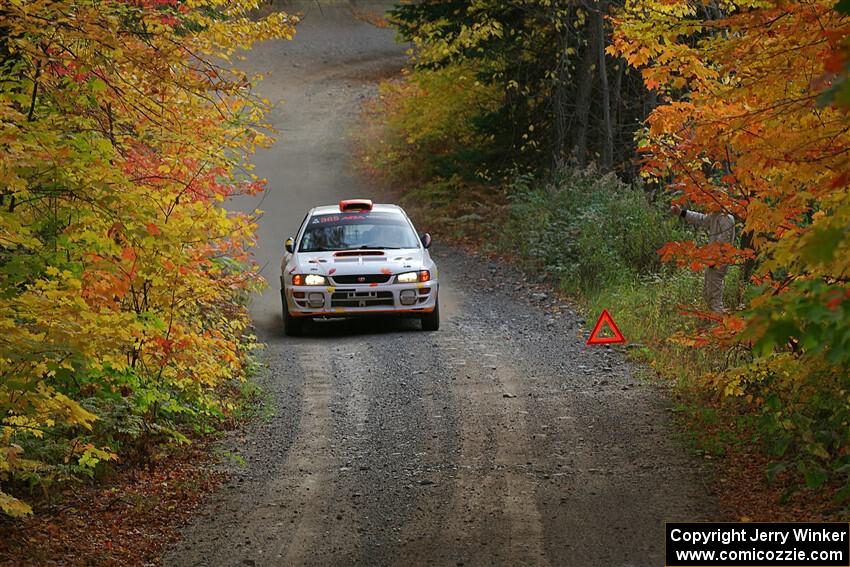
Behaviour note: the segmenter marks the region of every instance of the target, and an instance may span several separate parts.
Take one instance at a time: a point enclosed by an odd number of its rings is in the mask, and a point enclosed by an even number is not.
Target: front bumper
[[[344,317],[375,314],[416,314],[432,312],[436,307],[438,283],[435,279],[427,282],[406,284],[368,284],[329,286],[295,286],[282,284],[281,295],[292,317]]]

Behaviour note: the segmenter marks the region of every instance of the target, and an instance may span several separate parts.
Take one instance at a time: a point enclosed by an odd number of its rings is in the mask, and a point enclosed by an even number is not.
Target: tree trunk
[[[612,91],[612,119],[614,131],[614,143],[617,150],[614,156],[615,162],[619,164],[629,159],[630,155],[625,155],[625,151],[631,151],[631,140],[623,140],[622,125],[622,85],[626,62],[620,58],[617,62],[617,70]]]
[[[653,89],[648,91],[644,99],[643,119],[646,120],[652,112],[658,105],[658,96],[657,91]]]
[[[594,12],[594,30],[596,49],[598,56],[598,73],[602,98],[601,102],[603,113],[603,136],[601,166],[602,171],[610,171],[613,167],[613,128],[611,116],[611,100],[607,71],[607,67],[605,50],[606,46],[605,30],[603,13],[607,6],[607,2],[597,2],[597,8]]]
[[[590,32],[590,26],[585,26],[583,30],[587,41],[582,57],[579,71],[576,78],[578,85],[576,100],[576,118],[577,126],[575,132],[573,144],[573,151],[576,163],[580,167],[585,167],[587,163],[587,139],[593,78],[595,68],[594,63],[597,48],[595,44],[596,34]]]
[[[555,85],[551,102],[553,119],[553,137],[551,150],[552,164],[555,169],[564,161],[564,154],[567,149],[570,117],[569,112],[570,87],[571,80],[569,67],[570,59],[568,54],[570,30],[568,25],[564,25],[559,37],[559,58]],[[557,4],[553,2],[553,17],[555,17]]]

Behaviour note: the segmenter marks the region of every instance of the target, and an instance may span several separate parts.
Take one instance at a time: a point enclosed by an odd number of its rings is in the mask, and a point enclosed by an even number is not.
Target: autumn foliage
[[[753,346],[753,362],[716,378],[725,395],[744,397],[760,412],[763,438],[777,459],[772,472],[793,466],[811,489],[831,480],[847,482],[850,463],[849,397],[850,383],[850,199],[848,161],[850,121],[835,90],[846,73],[846,42],[850,21],[833,0],[802,2],[771,1],[715,2],[660,0],[629,1],[616,17],[616,31],[610,53],[621,55],[642,71],[647,88],[657,90],[663,103],[650,114],[640,146],[644,174],[676,192],[676,200],[707,211],[732,213],[740,222],[742,237],[739,248],[710,249],[683,242],[668,244],[662,252],[696,268],[715,262],[738,263],[755,258],[753,277],[760,293],[730,327],[741,332],[716,333],[714,338]],[[850,488],[841,489],[840,498],[850,497]]]
[[[12,0],[0,6],[0,511],[14,516],[30,513],[22,487],[47,488],[54,481],[94,474],[105,462],[119,460],[141,440],[183,441],[186,426],[201,428],[232,410],[224,386],[243,376],[251,344],[243,298],[262,282],[247,262],[247,251],[254,241],[254,224],[249,216],[225,212],[220,203],[231,195],[261,191],[264,185],[244,166],[244,156],[269,141],[262,122],[263,103],[251,94],[251,80],[228,63],[235,51],[267,38],[292,37],[294,21],[280,12],[258,19],[252,15],[257,0]]]

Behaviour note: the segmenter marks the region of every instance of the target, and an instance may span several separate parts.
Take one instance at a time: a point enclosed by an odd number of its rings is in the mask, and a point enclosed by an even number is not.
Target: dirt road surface
[[[305,17],[294,42],[268,42],[251,52],[248,67],[273,73],[261,86],[263,96],[285,103],[270,117],[280,132],[279,142],[256,159],[258,173],[271,181],[263,202],[240,202],[235,206],[264,209],[257,255],[272,286],[251,308],[260,336],[269,345],[262,358],[267,368],[259,380],[268,393],[266,417],[223,442],[221,451],[241,457],[224,463],[231,480],[208,501],[180,544],[165,559],[166,565],[407,565],[663,566],[663,521],[713,518],[716,506],[703,484],[707,474],[676,440],[663,393],[644,382],[616,350],[583,345],[587,327],[569,307],[530,297],[512,270],[437,244],[433,252],[440,267],[443,328],[435,333],[421,332],[416,321],[379,320],[317,323],[303,339],[282,336],[277,278],[283,241],[296,230],[308,207],[374,193],[354,172],[350,139],[361,103],[376,92],[377,79],[396,73],[404,62],[404,47],[394,43],[392,31],[374,27],[354,17],[350,4],[304,3]],[[377,7],[359,4],[360,12]]]

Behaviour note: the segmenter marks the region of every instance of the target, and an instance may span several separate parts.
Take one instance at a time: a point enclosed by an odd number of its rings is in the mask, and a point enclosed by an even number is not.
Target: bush
[[[424,182],[459,177],[470,180],[488,176],[486,163],[493,160],[492,140],[479,129],[480,122],[499,100],[499,94],[491,87],[485,87],[476,80],[476,71],[469,65],[450,65],[440,69],[407,71],[402,79],[386,81],[381,84],[379,98],[367,111],[372,115],[371,126],[377,127],[378,133],[361,133],[368,163],[396,181]]]
[[[778,294],[766,301],[755,301],[749,312],[753,320],[768,330],[749,331],[760,338],[754,342],[755,358],[750,364],[719,376],[718,385],[728,397],[746,401],[758,415],[756,423],[761,438],[774,459],[769,472],[770,478],[787,469],[796,474],[806,488],[816,489],[828,484],[835,488],[835,499],[842,502],[850,500],[850,364],[850,331],[847,323],[850,318],[850,291],[837,292],[834,284],[812,280],[790,283],[791,291]]]
[[[637,275],[660,272],[662,268],[656,250],[665,242],[679,238],[683,229],[677,221],[649,202],[641,189],[622,183],[613,173],[600,177],[592,167],[584,171],[560,169],[550,183],[539,183],[530,176],[517,176],[509,190],[510,214],[505,233],[510,242],[506,244],[533,263],[534,267],[555,278],[563,289],[573,292],[586,292],[617,282],[634,280]]]

